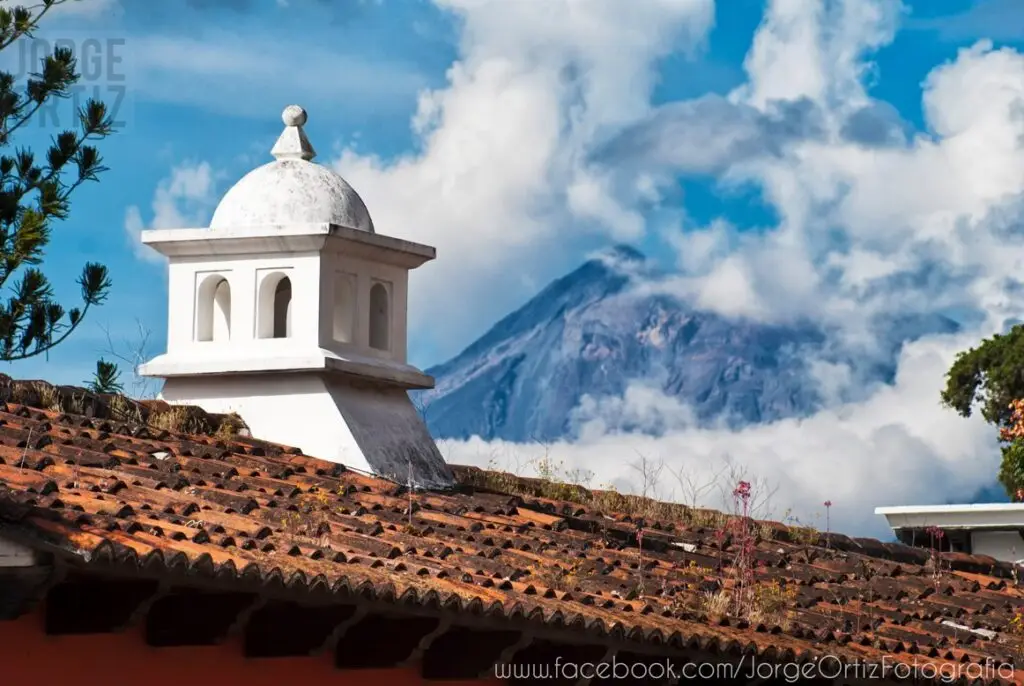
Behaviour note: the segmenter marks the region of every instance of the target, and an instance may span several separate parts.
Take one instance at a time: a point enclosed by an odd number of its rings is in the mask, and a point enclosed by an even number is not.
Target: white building
[[[289,106],[283,113],[285,128],[271,152],[276,159],[248,173],[224,195],[208,228],[144,231],[142,241],[169,258],[169,311],[167,351],[141,367],[141,374],[166,379],[161,396],[170,403],[196,405],[215,413],[237,412],[257,438],[298,447],[307,454],[405,481],[410,475],[419,486],[449,486],[451,473],[408,397],[407,389],[432,388],[434,380],[406,362],[408,273],[435,257],[435,248],[376,234],[366,206],[352,187],[334,171],[310,161],[316,156],[302,128],[307,118],[301,107]]]
[[[905,544],[923,547],[941,546],[942,549],[988,556],[1006,562],[1024,562],[1024,503],[993,503],[928,506],[877,507],[874,514],[884,515],[897,538]],[[936,536],[936,530],[941,532],[941,537]]]

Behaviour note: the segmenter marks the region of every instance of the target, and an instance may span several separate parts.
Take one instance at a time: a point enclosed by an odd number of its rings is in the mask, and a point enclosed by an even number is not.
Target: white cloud
[[[632,179],[628,190],[585,160],[605,130],[634,120],[647,112],[655,77],[654,60],[669,52],[698,45],[713,20],[712,0],[660,0],[628,4],[615,0],[554,0],[542,3],[520,3],[501,0],[440,0],[437,4],[456,15],[462,26],[459,60],[450,68],[446,88],[422,93],[413,127],[420,139],[419,152],[387,162],[346,149],[334,166],[364,197],[380,232],[438,246],[439,261],[414,272],[411,307],[413,329],[431,337],[440,354],[452,353],[479,325],[525,297],[523,285],[570,254],[589,233],[635,239],[644,229],[636,207],[625,206],[620,197],[650,196],[650,189]],[[430,327],[427,322],[444,316],[445,327]]]
[[[621,397],[602,397],[584,396],[571,418],[577,426],[582,442],[599,439],[611,433],[636,432],[655,435],[684,429],[695,424],[695,416],[691,409],[677,399],[665,395],[655,385],[636,383],[630,385]]]
[[[850,112],[867,103],[863,78],[871,73],[871,65],[862,58],[865,54],[890,42],[894,36],[898,20],[904,9],[899,0],[843,0],[832,3],[805,3],[798,0],[774,0],[769,5],[744,64],[750,80],[733,95],[734,99],[764,109],[773,101],[805,98],[828,107],[828,111],[835,113]]]
[[[1007,216],[1014,217],[1024,183],[1024,56],[1010,49],[993,50],[987,41],[961,52],[953,62],[938,66],[923,83],[924,111],[930,131],[903,145],[868,146],[844,137],[850,112],[875,106],[864,93],[865,51],[890,37],[899,4],[879,0],[869,3],[836,3],[832,18],[783,2],[772,3],[747,61],[749,81],[730,96],[737,106],[770,112],[772,97],[799,98],[813,103],[825,121],[824,135],[787,140],[778,154],[732,159],[725,177],[731,183],[755,183],[781,215],[781,223],[769,231],[741,234],[720,223],[675,239],[684,273],[664,285],[706,307],[765,320],[818,319],[854,332],[875,314],[938,308],[976,309],[990,313],[992,326],[1017,313],[991,307],[1007,300],[1001,294],[1008,279],[1016,279],[1024,252],[1024,244],[1006,229]],[[660,126],[662,146],[671,150],[678,142],[670,132],[687,126],[689,114],[676,107],[673,127]],[[837,44],[823,47],[826,33]]]
[[[173,168],[168,177],[162,180],[155,190],[151,206],[152,219],[147,225],[138,206],[128,206],[125,215],[125,229],[137,256],[145,260],[161,263],[165,260],[159,253],[140,243],[141,232],[146,229],[190,228],[205,226],[219,198],[215,193],[218,176],[207,161],[195,163],[184,163]]]

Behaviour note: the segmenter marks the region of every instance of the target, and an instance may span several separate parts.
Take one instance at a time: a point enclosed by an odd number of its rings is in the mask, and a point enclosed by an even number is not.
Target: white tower
[[[348,183],[330,169],[311,162],[316,154],[302,130],[308,115],[294,104],[283,111],[285,128],[271,152],[276,159],[248,173],[227,192],[216,209],[209,228],[145,231],[141,241],[169,258],[169,312],[167,351],[141,367],[142,375],[165,378],[162,396],[167,402],[196,405],[215,413],[237,412],[258,438],[297,447],[307,454],[393,478],[429,487],[450,486],[452,475],[409,398],[408,389],[433,387],[434,379],[406,363],[408,273],[436,256],[432,247],[376,234],[365,204]]]

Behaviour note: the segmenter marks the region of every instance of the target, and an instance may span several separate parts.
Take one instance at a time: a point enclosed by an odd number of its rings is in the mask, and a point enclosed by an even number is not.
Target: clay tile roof
[[[1012,566],[986,557],[936,553],[895,544],[791,528],[772,522],[743,522],[719,513],[465,467],[454,467],[462,486],[455,492],[408,493],[403,486],[304,455],[300,451],[247,438],[240,420],[156,402],[141,403],[38,382],[16,382],[0,375],[0,535],[84,566],[120,564],[155,570],[184,565],[201,575],[283,585],[295,593],[349,593],[511,619],[541,622],[556,628],[686,648],[749,651],[778,659],[830,654],[850,661],[879,659],[882,655],[937,664],[1011,664],[1024,653],[1024,593]]]

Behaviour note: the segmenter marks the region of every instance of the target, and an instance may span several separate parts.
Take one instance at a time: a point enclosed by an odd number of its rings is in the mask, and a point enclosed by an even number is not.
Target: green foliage
[[[111,394],[118,394],[123,393],[123,386],[120,380],[121,373],[116,363],[108,362],[101,358],[97,361],[96,370],[91,380],[87,382],[87,388],[94,393]]]
[[[958,355],[946,376],[946,386],[941,395],[943,404],[955,410],[964,417],[971,417],[974,402],[980,402],[980,410],[986,421],[1000,427],[1009,426],[1012,416],[1011,402],[1024,397],[1024,325],[1017,325],[1004,335],[995,335],[973,348]]]
[[[1012,500],[1017,501],[1022,499],[1016,494],[1024,488],[1024,442],[1018,439],[1002,447],[1002,459],[998,479]]]
[[[10,296],[0,302],[0,360],[18,360],[44,353],[66,339],[76,329],[91,306],[103,304],[111,285],[106,266],[87,262],[78,280],[83,305],[67,310],[54,299],[52,286],[38,267],[51,237],[51,223],[68,217],[71,194],[85,181],[95,181],[104,170],[98,150],[86,143],[112,134],[112,122],[102,102],[91,100],[78,110],[77,130],[62,131],[54,137],[41,163],[30,150],[22,148],[0,156],[0,288],[9,287]],[[76,59],[69,48],[58,48],[42,61],[40,73],[32,74],[21,87],[10,72],[0,72],[0,148],[10,148],[14,135],[52,98],[67,98],[80,77]],[[17,40],[31,37],[41,18],[53,7],[68,0],[46,0],[30,7],[0,7],[0,51],[11,47]],[[8,283],[19,270],[21,279]]]
[[[964,417],[970,417],[975,403],[980,403],[980,410],[986,421],[999,427],[1002,445],[1002,461],[998,479],[1013,500],[1021,500],[1020,494],[1024,486],[1024,364],[1024,325],[1017,325],[1004,335],[998,334],[984,340],[976,347],[959,354],[946,375],[946,386],[941,395],[943,404],[955,410]]]

